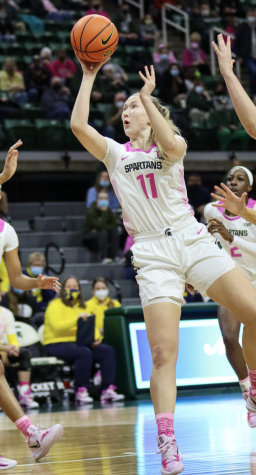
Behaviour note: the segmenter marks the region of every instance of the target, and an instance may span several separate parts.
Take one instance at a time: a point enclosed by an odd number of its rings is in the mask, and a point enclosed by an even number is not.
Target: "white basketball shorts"
[[[185,228],[171,235],[170,228],[166,230],[136,235],[134,239],[135,244],[132,247],[134,268],[138,269],[138,274],[136,278],[139,285],[142,307],[152,304],[158,302],[171,301],[181,306],[183,305],[183,297],[185,286],[185,282],[190,284],[203,295],[206,295],[207,290],[216,280],[227,272],[235,268],[235,264],[225,251],[219,247],[215,238],[211,235],[203,224],[197,223],[193,225]]]

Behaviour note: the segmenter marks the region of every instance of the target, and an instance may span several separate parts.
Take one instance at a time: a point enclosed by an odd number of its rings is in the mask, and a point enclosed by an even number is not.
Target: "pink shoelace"
[[[174,453],[174,450],[176,450],[176,446],[175,445],[176,441],[174,438],[172,442],[168,441],[165,441],[159,448],[156,453],[158,454],[162,453],[164,457],[166,455],[165,461],[164,459],[162,462],[162,463],[165,469],[166,468],[168,463],[172,461],[177,461],[178,463],[180,459],[178,455]]]

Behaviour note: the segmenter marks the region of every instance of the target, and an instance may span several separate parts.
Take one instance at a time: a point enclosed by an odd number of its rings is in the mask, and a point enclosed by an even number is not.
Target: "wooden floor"
[[[34,464],[29,450],[25,445],[23,437],[4,415],[0,415],[0,451],[3,456],[16,459],[18,463],[17,468],[6,471],[8,475],[20,474],[33,475],[53,475],[57,474],[90,475],[159,475],[161,455],[156,455],[156,428],[152,405],[148,400],[140,402],[107,407],[103,409],[98,406],[77,410],[71,406],[62,411],[33,414],[28,415],[32,421],[40,425],[49,425],[60,422],[64,428],[64,435],[48,456],[39,463]],[[240,394],[223,394],[225,395],[184,397],[178,399],[175,420],[176,439],[180,450],[183,454],[185,468],[184,475],[224,474],[233,475],[256,474],[256,429],[250,429],[247,424],[244,402]]]

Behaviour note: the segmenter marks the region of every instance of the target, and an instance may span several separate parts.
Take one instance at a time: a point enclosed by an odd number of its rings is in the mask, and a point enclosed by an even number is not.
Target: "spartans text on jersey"
[[[127,165],[124,167],[127,174],[128,172],[135,171],[145,169],[162,169],[162,162],[148,161],[144,161],[142,162],[137,162]]]

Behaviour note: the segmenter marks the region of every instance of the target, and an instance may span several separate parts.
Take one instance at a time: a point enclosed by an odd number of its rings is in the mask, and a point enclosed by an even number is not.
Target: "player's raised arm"
[[[218,200],[222,200],[222,203],[212,203],[212,207],[224,208],[229,211],[233,214],[241,217],[255,225],[256,225],[256,210],[246,207],[246,201],[247,193],[243,193],[241,197],[236,196],[225,184],[221,183],[221,188],[217,186],[213,187],[219,192],[219,196],[211,192],[212,197]]]
[[[180,158],[184,156],[186,149],[186,145],[185,141],[181,138],[175,136],[173,131],[166,120],[157,109],[151,100],[151,95],[156,86],[155,81],[155,74],[153,65],[150,68],[150,73],[146,65],[145,70],[145,75],[139,72],[140,77],[145,83],[141,90],[140,94],[140,98],[149,118],[152,128],[162,149],[167,156],[175,160],[179,160]]]
[[[221,33],[218,37],[218,47],[213,41],[212,45],[217,56],[219,64],[220,71],[224,79],[231,98],[232,102],[240,121],[247,132],[252,138],[256,139],[256,108],[239,81],[233,71],[234,60],[232,58],[231,52],[230,37],[227,38],[227,44],[225,44]]]
[[[100,68],[106,61],[100,63],[96,63],[88,64],[90,63],[80,61],[83,71],[83,77],[79,92],[76,99],[71,118],[71,128],[74,134],[86,149],[99,160],[103,160],[107,151],[107,140],[92,127],[88,123],[90,100],[91,92],[96,75]]]

